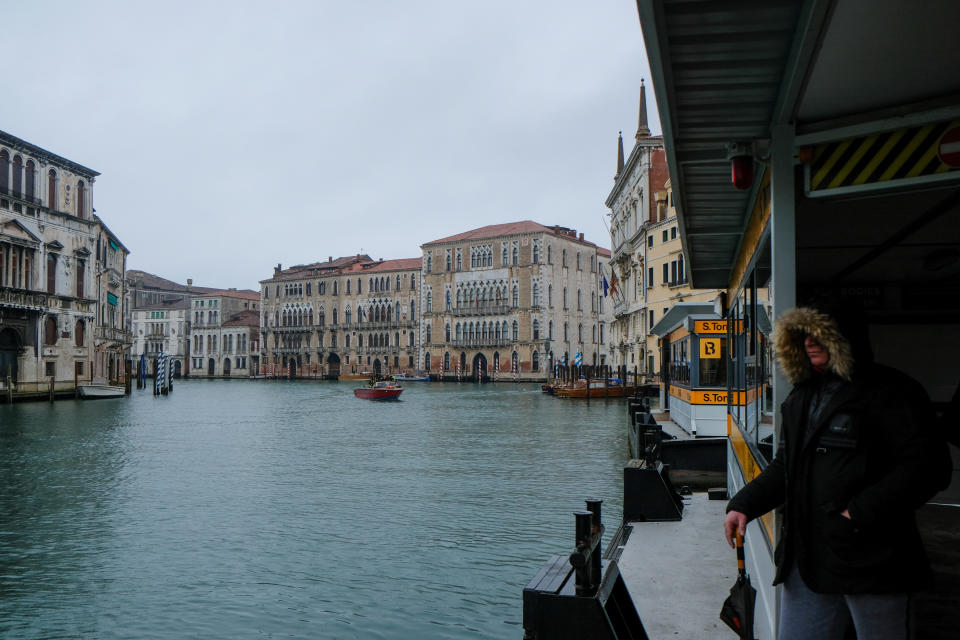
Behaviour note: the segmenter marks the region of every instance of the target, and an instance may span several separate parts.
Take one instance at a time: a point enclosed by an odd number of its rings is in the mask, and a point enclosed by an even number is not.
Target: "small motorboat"
[[[561,397],[584,398],[624,397],[634,394],[634,386],[624,385],[620,378],[592,379],[587,383],[586,379],[582,378],[572,384],[554,388],[554,395]]]
[[[125,396],[125,388],[121,386],[117,386],[105,384],[81,384],[77,386],[77,396],[81,399],[97,399],[120,398]]]
[[[430,377],[427,373],[420,371],[413,373],[407,373],[403,372],[393,375],[393,379],[396,381],[430,381]]]
[[[374,400],[387,400],[398,399],[403,390],[400,385],[390,381],[377,381],[366,387],[362,387],[354,389],[354,395],[358,398]]]

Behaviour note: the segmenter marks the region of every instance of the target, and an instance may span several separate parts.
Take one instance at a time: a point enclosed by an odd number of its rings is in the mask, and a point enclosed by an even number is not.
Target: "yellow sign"
[[[700,359],[717,359],[721,358],[721,338],[700,338],[699,342],[700,346]]]
[[[700,405],[726,405],[728,394],[726,391],[704,391],[696,390],[691,393],[691,404]]]
[[[699,334],[704,333],[708,334],[725,333],[727,332],[727,322],[724,320],[696,320],[694,323],[694,332]]]

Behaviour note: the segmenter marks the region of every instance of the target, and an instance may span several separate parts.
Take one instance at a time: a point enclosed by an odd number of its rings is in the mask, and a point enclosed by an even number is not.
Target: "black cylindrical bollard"
[[[603,528],[601,516],[601,511],[602,499],[591,498],[586,500],[587,509],[591,512],[592,516],[591,523],[591,533],[597,536],[596,545],[592,553],[591,560],[591,583],[594,588],[599,587],[602,569],[602,558],[601,537],[603,532]]]
[[[587,511],[574,512],[576,525],[576,546],[578,553],[578,561],[575,565],[575,580],[576,594],[580,596],[588,596],[593,595],[592,568],[583,556],[590,553],[590,548],[593,514]]]

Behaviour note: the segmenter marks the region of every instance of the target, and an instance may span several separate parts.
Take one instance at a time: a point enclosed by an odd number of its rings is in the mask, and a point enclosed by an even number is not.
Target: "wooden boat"
[[[419,371],[415,373],[400,373],[392,375],[395,381],[430,381],[430,375]]]
[[[553,393],[559,397],[582,398],[624,397],[633,394],[635,387],[625,385],[618,379],[612,378],[607,380],[591,380],[588,386],[585,380],[580,380],[571,385],[555,387]]]
[[[341,374],[338,376],[338,380],[347,381],[368,381],[372,379],[372,374],[368,373],[361,373],[359,374]]]
[[[116,386],[105,384],[82,384],[77,386],[77,396],[81,399],[98,399],[117,398],[124,397],[125,393],[125,388],[120,386]]]
[[[354,389],[354,395],[358,398],[374,400],[384,400],[397,399],[403,391],[401,386],[392,382],[386,381],[378,381],[366,387],[362,387]]]
[[[545,383],[541,385],[541,391],[546,394],[550,395],[554,395],[557,387],[560,386],[555,382],[553,383]]]

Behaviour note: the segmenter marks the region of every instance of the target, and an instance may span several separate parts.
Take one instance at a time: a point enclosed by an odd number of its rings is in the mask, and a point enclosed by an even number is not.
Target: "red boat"
[[[384,400],[397,399],[403,391],[401,386],[389,381],[379,381],[367,387],[355,388],[354,393],[355,397],[364,399],[379,400]]]

